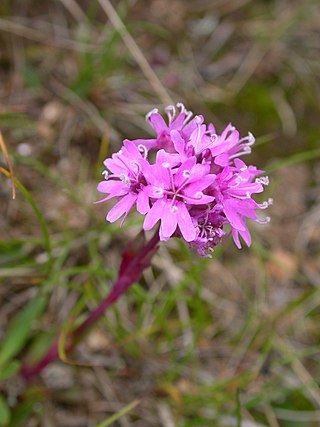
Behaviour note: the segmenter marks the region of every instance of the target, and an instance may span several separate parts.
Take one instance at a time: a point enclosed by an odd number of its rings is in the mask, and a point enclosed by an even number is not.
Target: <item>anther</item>
[[[103,176],[105,180],[108,180],[109,172],[106,170],[105,169],[102,173],[102,177]]]
[[[163,196],[164,192],[164,190],[162,188],[158,187],[157,186],[154,190],[154,195],[159,196]]]
[[[167,169],[170,168],[170,164],[167,162],[163,162],[161,165],[162,167]]]

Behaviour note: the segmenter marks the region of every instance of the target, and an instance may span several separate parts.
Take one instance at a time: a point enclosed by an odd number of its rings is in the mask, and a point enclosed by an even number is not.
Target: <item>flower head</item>
[[[256,211],[267,207],[272,200],[260,204],[254,201],[252,196],[263,191],[263,187],[268,184],[268,177],[257,177],[264,172],[255,167],[246,165],[239,157],[250,152],[255,139],[251,133],[246,137],[240,138],[237,130],[230,123],[219,136],[212,124],[206,125],[202,116],[192,117],[192,113],[187,111],[180,102],[176,107],[172,106],[166,107],[167,120],[166,122],[156,109],[147,114],[146,119],[156,133],[156,137],[152,139],[125,140],[120,151],[104,162],[107,169],[103,174],[105,179],[98,184],[98,191],[108,195],[101,202],[115,197],[117,202],[105,218],[112,223],[123,215],[122,224],[131,208],[135,205],[139,213],[145,216],[143,226],[144,230],[149,230],[160,220],[160,240],[167,240],[173,236],[183,238],[203,256],[207,256],[221,240],[231,234],[237,247],[241,249],[240,236],[248,246],[252,243],[246,223],[247,218],[259,222],[266,222],[268,218],[263,221],[257,217]],[[155,160],[151,160],[150,152],[156,152]]]

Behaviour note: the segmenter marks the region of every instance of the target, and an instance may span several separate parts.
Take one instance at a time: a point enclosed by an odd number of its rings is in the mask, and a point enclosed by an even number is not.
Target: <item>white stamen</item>
[[[195,121],[197,125],[197,134],[196,139],[194,145],[194,149],[196,154],[200,153],[202,151],[198,151],[198,146],[200,141],[201,131],[201,125],[203,120],[202,119],[200,116],[195,116]]]
[[[137,147],[140,153],[143,155],[144,159],[146,159],[148,154],[148,151],[145,145],[141,144],[140,143]]]
[[[130,180],[128,176],[124,174],[121,174],[120,177],[121,180],[125,185],[130,186]]]
[[[202,192],[198,192],[196,193],[195,194],[195,198],[197,199],[201,199],[203,196]]]
[[[180,102],[176,104],[177,108],[181,110],[180,111],[181,113],[185,113],[186,115],[187,111],[183,103]]]
[[[269,184],[269,180],[268,176],[266,176],[264,177],[256,178],[255,182],[258,184],[261,184],[267,186]]]
[[[211,142],[214,143],[215,143],[218,138],[217,134],[211,134],[210,137]]]
[[[268,207],[269,206],[267,201],[263,201],[265,202],[259,204],[259,208],[262,209],[267,209]]]
[[[109,172],[106,170],[105,169],[102,173],[102,177],[103,176],[105,180],[108,180]]]
[[[193,115],[193,112],[191,111],[185,111],[183,112],[187,115],[186,116],[183,122],[183,125],[186,125],[189,121]]]
[[[259,219],[256,221],[260,224],[268,224],[270,222],[271,218],[268,216],[263,219]]]
[[[251,132],[248,132],[248,135],[245,137],[239,140],[239,143],[247,142],[245,143],[249,146],[250,146],[254,144],[255,140],[255,138]]]
[[[133,168],[131,168],[137,170],[135,171],[139,173],[141,171],[141,167],[139,163],[136,161],[131,161],[131,164]]]
[[[166,162],[163,162],[161,166],[164,168],[168,169],[169,167],[170,169],[170,163]]]
[[[165,108],[165,112],[167,113],[169,120],[169,124],[171,124],[176,114],[176,111],[174,105],[170,105]]]
[[[158,113],[158,109],[156,108],[153,109],[149,112],[147,113],[145,117],[147,121],[149,120],[152,115]]]
[[[183,177],[187,179],[188,178],[190,177],[190,171],[188,170],[183,170],[182,175]]]
[[[229,157],[230,159],[231,160],[235,158],[237,158],[243,155],[245,155],[250,154],[252,150],[251,149],[249,146],[245,146],[244,148],[243,146],[243,151],[241,151],[232,155]]]
[[[186,125],[189,121],[193,114],[191,111],[187,111],[183,103],[180,102],[176,104],[177,108],[180,109],[180,113],[183,113],[185,116],[185,118],[183,122],[183,125]]]
[[[269,206],[273,204],[273,199],[271,198],[267,199],[269,200],[262,202],[264,203],[259,204],[260,209],[265,209],[269,207]]]

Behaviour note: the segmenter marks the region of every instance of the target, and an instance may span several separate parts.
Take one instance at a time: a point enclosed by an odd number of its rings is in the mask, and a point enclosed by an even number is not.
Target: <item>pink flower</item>
[[[154,174],[150,176],[149,183],[145,190],[151,199],[156,199],[151,209],[146,215],[143,227],[147,230],[151,229],[159,219],[161,221],[160,232],[160,240],[167,240],[171,237],[178,227],[184,239],[188,242],[193,241],[196,236],[196,230],[189,212],[188,207],[203,205],[205,206],[214,200],[213,196],[204,195],[203,191],[214,182],[216,176],[208,173],[208,166],[197,164],[195,157],[191,157],[187,160],[181,163],[179,167],[174,167],[168,160],[164,150],[160,150],[157,154],[156,162],[154,166]]]
[[[265,223],[269,219],[259,220],[255,211],[268,207],[272,200],[260,204],[253,200],[254,195],[263,192],[263,186],[268,184],[268,177],[256,178],[264,172],[255,167],[246,165],[239,157],[250,152],[254,139],[252,134],[240,139],[238,131],[229,124],[221,134],[217,134],[212,124],[206,125],[202,116],[196,116],[192,119],[192,115],[180,102],[176,108],[172,106],[166,107],[167,123],[157,110],[153,110],[145,117],[156,133],[155,139],[125,140],[120,151],[104,162],[105,166],[111,173],[104,171],[105,180],[99,183],[98,191],[109,195],[100,201],[116,198],[117,202],[107,215],[107,220],[113,222],[124,215],[121,225],[130,210],[135,204],[139,213],[145,216],[143,226],[144,230],[149,230],[160,220],[160,240],[167,240],[173,236],[183,238],[203,256],[207,256],[221,240],[230,234],[238,248],[241,248],[240,236],[249,247],[251,240],[246,221],[247,219]],[[152,161],[151,151],[156,152],[156,160]]]
[[[147,182],[145,175],[147,176],[149,163],[146,161],[147,151],[144,147],[140,147],[141,151],[130,141],[125,141],[121,150],[117,153],[113,155],[111,159],[106,159],[104,163],[112,174],[107,171],[102,172],[106,180],[99,183],[97,189],[102,193],[110,194],[98,202],[106,201],[114,197],[120,199],[109,212],[106,218],[109,222],[114,222],[124,214],[124,217],[121,223],[122,224],[131,208],[136,202],[138,213],[145,214],[150,208],[148,198],[143,189]]]

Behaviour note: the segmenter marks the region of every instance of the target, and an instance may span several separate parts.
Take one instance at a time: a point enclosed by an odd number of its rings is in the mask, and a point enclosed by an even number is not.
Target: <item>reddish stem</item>
[[[142,234],[127,246],[127,248],[123,253],[118,276],[106,298],[92,311],[82,323],[71,332],[66,342],[64,351],[66,353],[70,352],[88,330],[103,314],[107,308],[111,305],[134,283],[139,280],[145,268],[149,266],[152,256],[156,252],[159,239],[159,231],[158,228],[148,243],[143,242],[143,247],[141,244],[141,238],[145,238]],[[58,345],[60,337],[56,337],[45,355],[33,366],[22,366],[20,373],[23,378],[27,381],[31,381],[36,376],[49,364],[58,358],[59,354]]]

